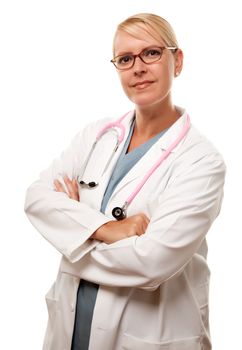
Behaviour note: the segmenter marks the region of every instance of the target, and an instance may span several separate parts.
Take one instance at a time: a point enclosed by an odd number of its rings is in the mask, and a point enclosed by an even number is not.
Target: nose
[[[135,75],[139,75],[145,73],[147,70],[147,66],[138,55],[137,57],[136,55],[133,68],[134,72]]]

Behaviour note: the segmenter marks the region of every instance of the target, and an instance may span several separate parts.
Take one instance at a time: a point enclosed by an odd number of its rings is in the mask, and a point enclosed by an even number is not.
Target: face
[[[164,50],[161,59],[151,64],[146,64],[137,56],[133,67],[127,70],[122,71],[118,70],[119,77],[124,91],[128,98],[137,106],[151,106],[164,103],[169,100],[173,79],[177,72],[180,73],[182,66],[182,53],[179,49],[175,56],[171,50]],[[166,46],[164,42],[158,41],[146,32],[142,33],[142,39],[136,38],[123,31],[118,31],[114,44],[115,56],[122,55],[126,53],[138,54],[147,47],[159,47]]]

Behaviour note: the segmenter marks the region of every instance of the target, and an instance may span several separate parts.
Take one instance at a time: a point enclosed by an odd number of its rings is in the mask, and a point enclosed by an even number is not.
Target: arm
[[[93,250],[81,261],[71,265],[63,258],[61,270],[70,273],[90,281],[105,285],[147,288],[151,290],[156,288],[165,281],[177,275],[187,264],[198,249],[213,221],[219,212],[223,195],[223,188],[225,169],[222,160],[215,160],[213,156],[207,156],[200,160],[195,162],[175,178],[166,190],[160,196],[159,205],[152,216],[145,234],[139,237],[131,237],[109,245],[102,243]]]
[[[61,183],[64,175],[66,175],[71,179],[76,179],[76,171],[82,164],[99,127],[99,125],[96,126],[90,125],[81,133],[77,135],[67,150],[62,153],[61,157],[53,162],[51,166],[40,174],[40,178],[28,188],[26,195],[25,208],[26,213],[30,221],[43,236],[60,252],[69,260],[73,262],[82,258],[88,252],[100,242],[89,239],[94,232],[101,226],[111,220],[110,218],[104,215],[98,210],[76,200],[70,199],[66,193],[55,191],[54,180],[58,178]]]
[[[113,243],[122,239],[136,235],[139,236],[145,233],[146,230],[149,223],[149,220],[145,214],[139,213],[141,214],[134,215],[121,221],[112,220],[103,225],[94,232],[90,238],[109,244]],[[54,180],[55,190],[59,192],[65,193],[68,197],[74,200],[79,200],[79,193],[77,183],[75,179],[71,180],[65,175],[63,179],[66,187],[65,188],[59,180]]]

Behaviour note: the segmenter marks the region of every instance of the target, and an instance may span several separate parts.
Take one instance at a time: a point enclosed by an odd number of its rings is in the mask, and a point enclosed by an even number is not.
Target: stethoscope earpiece
[[[93,188],[97,186],[99,184],[94,182],[89,182],[88,185],[90,188]]]
[[[88,183],[86,183],[82,180],[79,181],[80,186],[86,186],[90,188],[93,188],[97,186],[99,184],[93,181]]]

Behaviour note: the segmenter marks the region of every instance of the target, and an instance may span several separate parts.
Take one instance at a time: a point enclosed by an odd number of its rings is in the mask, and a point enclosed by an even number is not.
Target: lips
[[[136,82],[136,83],[132,85],[132,87],[136,87],[141,89],[146,87],[153,83],[153,81],[145,80],[146,81],[142,81]]]

